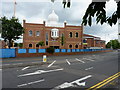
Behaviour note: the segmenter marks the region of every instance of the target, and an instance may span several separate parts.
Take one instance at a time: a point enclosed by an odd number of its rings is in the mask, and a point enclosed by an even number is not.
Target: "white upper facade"
[[[55,12],[54,9],[52,12],[48,17],[47,25],[50,26],[58,26],[59,17],[58,16]]]

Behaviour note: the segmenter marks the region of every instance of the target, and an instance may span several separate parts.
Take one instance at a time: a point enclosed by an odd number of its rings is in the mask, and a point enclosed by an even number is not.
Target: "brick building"
[[[23,26],[25,30],[25,33],[23,35],[23,48],[43,48],[52,47],[62,49],[82,49],[84,47],[83,42],[83,26],[76,26],[68,25],[66,21],[64,22],[64,26],[62,27],[59,26],[58,23],[59,18],[58,17],[54,11],[54,9],[51,14],[48,17],[48,21],[43,21],[43,24],[28,23],[27,24],[25,20],[23,20]],[[92,47],[97,46],[97,44],[93,45],[94,38],[93,41],[88,39],[88,46],[86,47]],[[38,42],[42,41],[43,41],[45,45],[44,46],[40,46],[39,47]]]
[[[83,48],[105,48],[105,41],[100,39],[100,37],[96,37],[91,35],[85,34],[83,34]]]

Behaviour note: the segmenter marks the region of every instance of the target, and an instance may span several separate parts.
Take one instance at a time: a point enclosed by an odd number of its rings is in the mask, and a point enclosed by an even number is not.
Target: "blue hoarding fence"
[[[28,49],[28,53],[36,53],[36,49]]]
[[[38,49],[38,53],[46,53],[46,49]]]
[[[46,49],[17,49],[19,50],[15,49],[0,49],[0,58],[7,58],[12,57],[16,57],[16,52],[19,54],[21,54],[24,53],[22,54],[29,53],[46,53]],[[68,52],[66,53],[75,52],[88,52],[99,51],[112,50],[110,49],[55,49],[55,53],[63,52],[65,53]],[[16,50],[17,50],[18,51],[16,51]]]
[[[25,49],[18,49],[18,53],[27,53],[27,50]]]
[[[56,53],[60,52],[60,49],[55,49],[55,53]]]
[[[0,49],[0,58],[5,58],[16,57],[15,49]]]

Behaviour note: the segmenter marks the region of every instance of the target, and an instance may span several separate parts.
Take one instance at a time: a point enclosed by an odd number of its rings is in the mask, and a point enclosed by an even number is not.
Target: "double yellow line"
[[[119,72],[115,74],[106,79],[99,83],[87,89],[88,90],[95,90],[100,88],[113,80],[120,76],[120,72]]]

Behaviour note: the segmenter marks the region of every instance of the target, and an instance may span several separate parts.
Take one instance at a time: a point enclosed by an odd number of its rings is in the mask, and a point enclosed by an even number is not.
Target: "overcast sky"
[[[43,23],[43,20],[47,20],[48,16],[52,11],[54,9],[56,14],[59,16],[59,23],[62,24],[63,24],[64,21],[67,21],[67,24],[72,25],[81,25],[83,15],[84,15],[86,10],[88,6],[92,1],[93,0],[72,0],[72,3],[71,8],[66,8],[64,9],[62,4],[62,0],[56,0],[54,4],[50,1],[52,0],[16,0],[17,3],[16,8],[16,17],[19,18],[21,25],[24,18],[27,21],[25,22],[38,23]],[[108,41],[107,42],[112,39],[118,39],[118,24],[112,26],[112,27],[107,24],[99,25],[101,24],[96,24],[94,18],[93,20],[93,24],[90,28],[90,26],[84,26],[84,33],[97,36],[104,40]],[[14,11],[14,5],[13,1],[15,0],[2,0],[2,14],[1,12],[0,16],[8,16],[6,17],[11,18],[13,15]],[[114,3],[114,0],[110,0],[106,5],[107,9],[106,7],[107,12],[107,16],[111,15],[113,12],[117,10],[117,6],[115,1]],[[22,42],[22,40],[19,40],[17,41]]]

